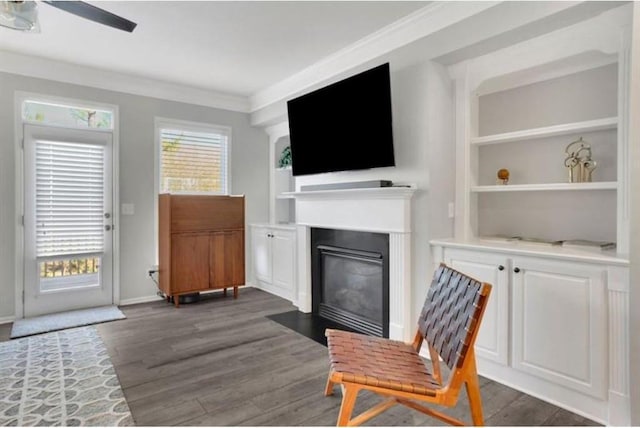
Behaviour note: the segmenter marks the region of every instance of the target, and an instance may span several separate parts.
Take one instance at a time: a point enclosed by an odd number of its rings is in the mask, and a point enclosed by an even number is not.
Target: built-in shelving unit
[[[456,187],[455,236],[451,239],[431,241],[434,265],[443,262],[494,286],[475,346],[480,374],[535,395],[609,426],[629,426],[631,402],[628,386],[629,372],[629,224],[631,220],[629,198],[629,100],[630,44],[628,28],[630,8],[622,6],[613,11],[551,33],[450,66],[455,88],[456,124]],[[579,180],[577,170],[568,170],[573,158],[587,163],[589,159],[597,164],[591,175]],[[591,152],[575,143],[581,141],[590,146]]]
[[[618,77],[615,64],[570,73],[552,82],[541,81],[525,87],[515,87],[496,93],[484,94],[476,99],[470,98],[470,110],[469,133],[465,140],[465,155],[468,160],[458,164],[466,174],[465,187],[457,189],[469,195],[464,206],[468,219],[463,224],[465,229],[462,235],[469,239],[493,235],[522,236],[535,239],[556,240],[576,239],[598,241],[617,242],[617,194],[620,190],[619,157],[619,134],[618,97],[614,83]],[[566,152],[568,145],[580,139],[591,147],[591,156],[597,165],[589,182],[570,182],[568,169],[565,165]],[[502,184],[496,175],[501,168],[509,171],[508,184]],[[581,87],[580,91],[571,91],[575,87]]]
[[[515,142],[548,137],[559,136],[613,129],[617,128],[618,120],[616,116],[607,118],[577,122],[523,130],[471,138],[470,143],[474,145],[502,144],[503,143]]]
[[[284,123],[268,129],[270,137],[270,206],[269,223],[273,225],[289,225],[295,223],[295,201],[289,193],[295,190],[295,184],[291,166],[280,167],[279,162],[282,152],[289,144],[288,125]]]
[[[557,183],[535,184],[511,185],[496,185],[474,186],[470,189],[473,193],[496,192],[518,192],[541,191],[574,191],[597,190],[617,190],[617,182],[589,182],[587,183]]]

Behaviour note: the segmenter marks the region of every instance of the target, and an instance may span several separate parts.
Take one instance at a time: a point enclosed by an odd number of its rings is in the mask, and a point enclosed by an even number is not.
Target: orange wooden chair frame
[[[380,414],[397,404],[401,404],[453,425],[461,426],[465,425],[462,421],[418,403],[420,401],[451,407],[456,405],[461,388],[465,385],[469,402],[473,425],[480,426],[484,425],[479,384],[473,347],[491,289],[491,285],[477,281],[441,263],[436,272],[418,323],[418,330],[411,344],[327,329],[326,334],[328,339],[331,367],[325,391],[326,396],[332,395],[335,384],[341,384],[343,396],[337,423],[338,426],[357,426]],[[366,361],[372,355],[357,355],[358,344],[348,352],[332,350],[332,344],[340,341],[357,341],[365,344],[368,354],[375,353],[387,343],[399,348],[414,364],[423,342],[427,341],[431,362],[431,372],[420,359],[427,377],[421,385],[430,384],[431,388],[417,387],[413,381],[393,379],[393,374],[386,379],[384,363],[371,374],[350,364],[359,359]],[[360,390],[368,390],[389,398],[355,417],[351,418],[357,395]],[[440,367],[440,357],[451,370],[448,381],[443,383]]]

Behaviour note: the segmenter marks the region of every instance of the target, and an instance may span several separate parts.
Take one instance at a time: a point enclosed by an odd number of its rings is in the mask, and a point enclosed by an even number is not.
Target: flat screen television
[[[389,64],[387,63],[291,100],[287,102],[292,162],[293,176],[339,171],[395,166],[392,130],[392,118]]]

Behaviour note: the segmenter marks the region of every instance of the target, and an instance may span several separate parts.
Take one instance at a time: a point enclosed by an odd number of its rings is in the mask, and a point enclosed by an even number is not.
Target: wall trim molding
[[[0,71],[8,73],[84,86],[136,95],[149,97],[226,110],[248,113],[249,109],[248,97],[227,94],[209,89],[200,88],[96,68],[0,50]]]
[[[484,2],[434,2],[412,13],[334,53],[291,76],[277,83],[255,93],[249,97],[250,112],[255,112],[313,86],[322,83],[327,79],[349,70],[415,41],[497,5],[500,1],[486,1]]]
[[[15,321],[15,317],[13,316],[8,316],[4,317],[0,317],[0,325],[5,324],[11,323]]]
[[[136,298],[122,299],[118,305],[119,306],[125,306],[143,303],[145,303],[164,300],[163,298],[155,294],[154,295],[138,297]]]

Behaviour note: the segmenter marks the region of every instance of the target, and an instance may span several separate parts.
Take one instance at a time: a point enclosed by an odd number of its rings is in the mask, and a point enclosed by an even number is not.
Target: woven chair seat
[[[430,396],[435,396],[435,389],[441,388],[440,384],[435,380],[422,359],[411,345],[401,342],[337,330],[327,329],[326,333],[330,358],[331,370],[336,374],[341,375],[342,381]]]

